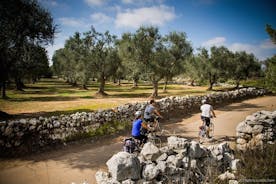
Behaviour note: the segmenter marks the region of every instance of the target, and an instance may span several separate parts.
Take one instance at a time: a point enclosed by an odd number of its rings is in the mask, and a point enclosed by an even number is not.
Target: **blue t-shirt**
[[[142,122],[142,119],[138,119],[139,120],[135,120],[133,123],[132,130],[132,136],[140,136],[140,131],[142,124],[143,120]]]

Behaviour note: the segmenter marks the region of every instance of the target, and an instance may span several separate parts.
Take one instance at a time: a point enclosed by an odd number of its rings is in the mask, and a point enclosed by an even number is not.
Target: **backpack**
[[[128,138],[124,139],[124,142],[123,149],[125,152],[132,153],[135,151],[136,145],[136,144],[133,138],[129,137],[131,138]]]

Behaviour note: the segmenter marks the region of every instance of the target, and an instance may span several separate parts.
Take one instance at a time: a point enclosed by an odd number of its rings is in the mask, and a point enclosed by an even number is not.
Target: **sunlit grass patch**
[[[112,108],[139,99],[138,101],[146,101],[152,93],[153,88],[150,82],[140,82],[137,88],[133,88],[133,84],[128,81],[122,81],[121,85],[111,82],[106,82],[105,91],[108,95],[103,97],[96,95],[99,85],[96,81],[90,81],[87,86],[89,90],[82,89],[81,86],[73,86],[60,79],[42,79],[34,84],[27,84],[23,91],[17,91],[10,87],[7,92],[8,99],[4,100],[0,99],[0,110],[11,114],[32,113],[44,113],[51,114],[56,112],[58,114],[64,112],[86,111]],[[168,96],[184,96],[203,95],[207,93],[211,93],[211,91],[206,91],[207,87],[194,86],[190,86],[179,84],[171,84],[167,85],[167,92],[163,91],[164,84],[161,81],[158,89],[159,99]]]

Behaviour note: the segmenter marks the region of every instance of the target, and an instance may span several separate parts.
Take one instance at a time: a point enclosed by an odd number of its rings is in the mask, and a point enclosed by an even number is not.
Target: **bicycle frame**
[[[159,122],[160,118],[160,117],[157,116],[155,117],[153,122],[149,122],[148,127],[149,127],[149,131],[150,131],[155,133],[160,132],[161,134],[162,130],[160,126],[160,120]]]
[[[209,126],[210,127],[206,126],[206,122],[204,121],[203,121],[204,123],[201,127],[200,125],[199,137],[202,138],[206,138],[213,137],[214,131],[214,129],[213,118],[210,118],[210,122]]]
[[[162,132],[162,130],[160,126],[160,122],[159,121],[160,117],[157,116],[155,117],[153,122],[148,122],[149,131],[148,136],[148,141],[151,142],[157,146],[160,147],[162,146],[162,142],[160,138],[155,134],[160,132]]]

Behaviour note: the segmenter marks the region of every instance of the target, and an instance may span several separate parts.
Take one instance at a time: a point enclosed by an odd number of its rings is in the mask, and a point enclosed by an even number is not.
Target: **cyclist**
[[[144,120],[147,122],[154,122],[154,119],[156,115],[161,118],[162,118],[161,114],[159,112],[156,108],[156,106],[155,108],[156,104],[154,100],[152,100],[154,99],[150,100],[150,104],[146,107],[144,114]]]
[[[155,121],[156,115],[158,119],[159,118],[162,118],[161,114],[159,112],[156,108],[156,104],[154,99],[151,99],[149,105],[147,105],[146,109],[145,107],[144,115],[144,119],[150,129],[148,130],[154,131],[157,127],[157,123]]]
[[[201,112],[201,119],[203,122],[203,126],[207,126],[206,136],[209,138],[210,138],[209,133],[210,118],[215,117],[216,117],[215,113],[213,109],[212,105],[208,104],[206,99],[203,99],[202,102],[202,104],[200,108]]]
[[[146,143],[148,138],[147,137],[145,133],[148,128],[146,124],[143,122],[142,117],[142,113],[141,111],[137,111],[136,113],[135,111],[135,120],[133,121],[132,130],[132,137],[136,139],[140,140],[140,146],[142,143]]]

